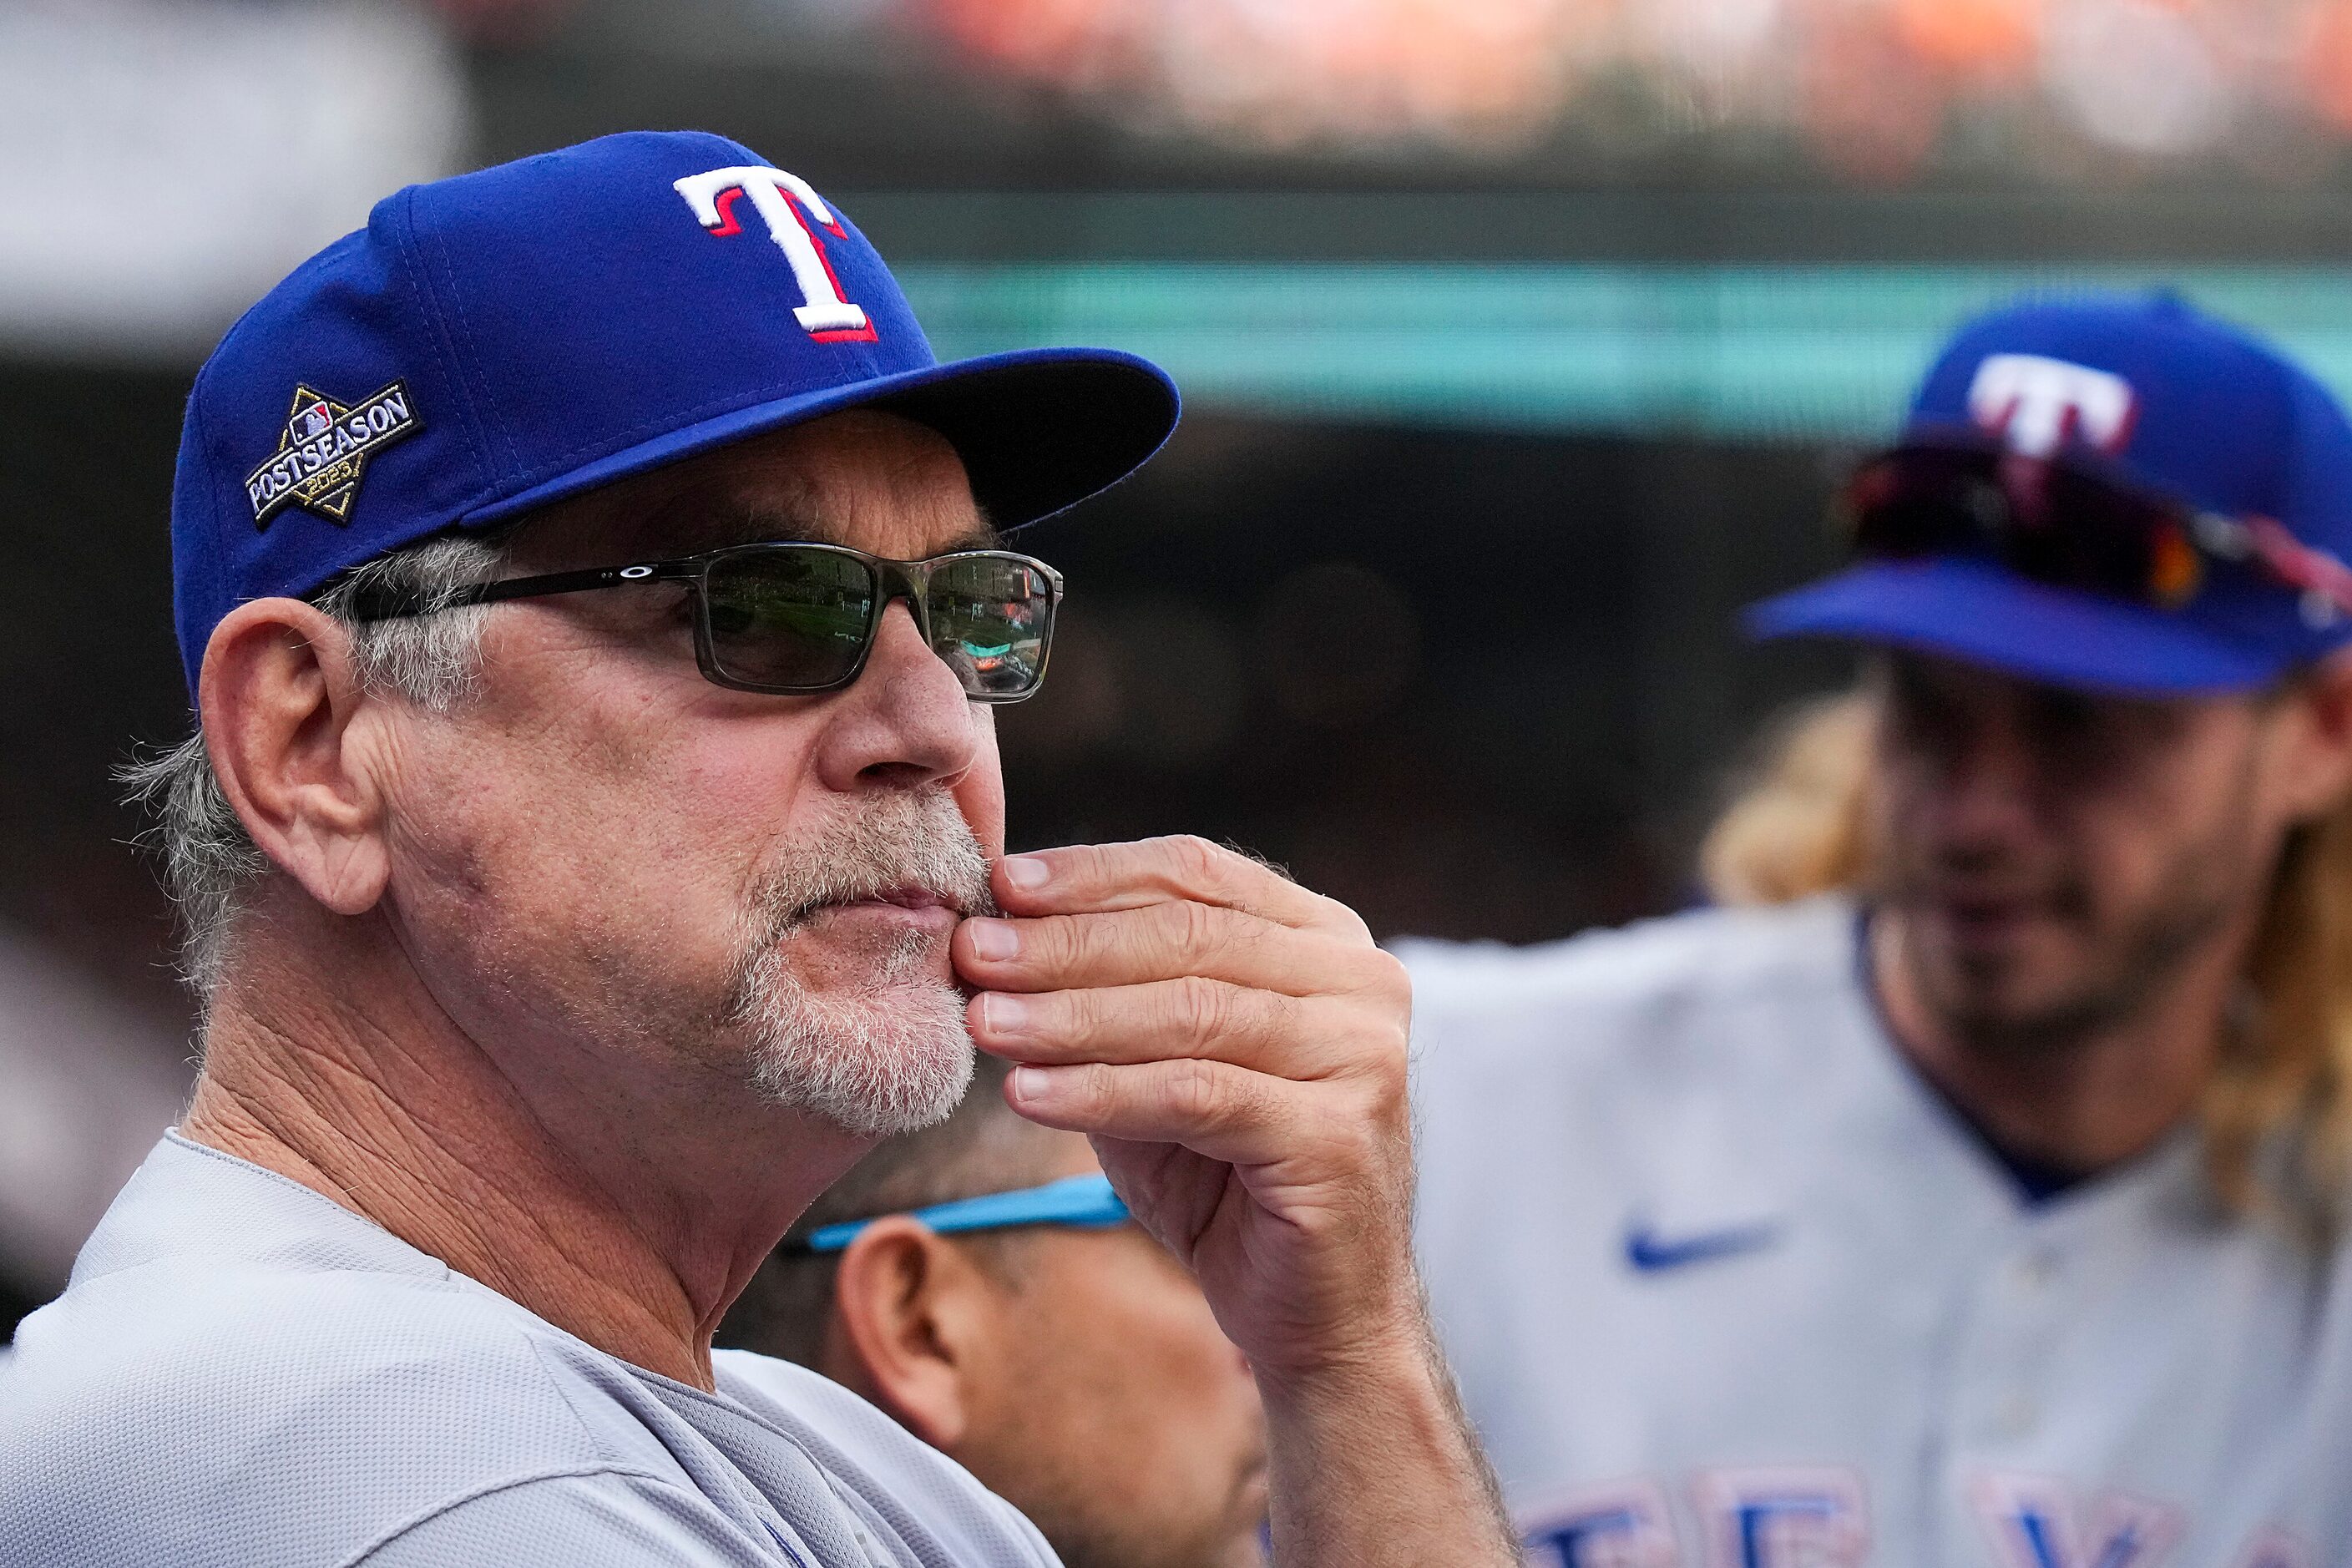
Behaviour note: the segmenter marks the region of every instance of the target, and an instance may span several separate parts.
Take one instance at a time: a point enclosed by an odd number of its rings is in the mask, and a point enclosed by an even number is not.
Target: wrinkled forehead
[[[533,515],[516,531],[515,553],[536,570],[682,556],[734,544],[775,539],[838,543],[896,560],[996,544],[998,537],[977,504],[953,446],[929,427],[891,415],[861,411],[762,435],[583,494]]]

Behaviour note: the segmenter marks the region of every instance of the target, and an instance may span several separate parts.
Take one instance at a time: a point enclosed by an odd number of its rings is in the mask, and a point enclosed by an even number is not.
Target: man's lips
[[[836,914],[862,914],[908,920],[909,923],[951,925],[967,913],[956,900],[936,889],[906,884],[848,898],[830,900],[806,910],[800,920],[812,921]]]
[[[929,888],[908,885],[883,889],[852,902],[887,904],[911,910],[921,910],[937,908],[952,910],[953,906],[944,895]]]
[[[2027,925],[2054,921],[2059,915],[2058,900],[2046,895],[2027,893],[1944,890],[1932,892],[1919,903],[1923,910],[1939,917],[1962,936],[1990,939],[2008,935]]]

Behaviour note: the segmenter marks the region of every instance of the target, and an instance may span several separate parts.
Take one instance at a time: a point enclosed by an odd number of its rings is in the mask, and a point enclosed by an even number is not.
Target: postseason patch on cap
[[[355,405],[347,405],[298,384],[277,452],[244,481],[257,529],[266,530],[277,512],[298,505],[341,524],[346,522],[370,456],[421,429],[404,383],[396,380]]]

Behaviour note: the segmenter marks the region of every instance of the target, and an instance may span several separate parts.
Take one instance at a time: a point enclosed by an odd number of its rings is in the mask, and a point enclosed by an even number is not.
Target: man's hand
[[[982,1047],[1022,1065],[1006,1087],[1013,1108],[1045,1124],[1093,1134],[1104,1169],[1141,1223],[1194,1270],[1226,1331],[1264,1376],[1279,1380],[1330,1361],[1394,1348],[1373,1342],[1416,1325],[1420,1314],[1410,1258],[1411,1163],[1405,1071],[1411,992],[1401,963],[1377,948],[1358,916],[1240,855],[1191,837],[1055,850],[999,864],[995,893],[1013,920],[966,921],[955,941],[958,968],[980,992],[970,1005],[970,1031]]]
[[[967,920],[954,940],[957,968],[974,990],[968,1023],[979,1047],[1019,1064],[1005,1089],[1013,1108],[1040,1123],[1090,1134],[1106,1172],[1139,1221],[1192,1268],[1225,1331],[1250,1358],[1265,1397],[1274,1451],[1277,1559],[1286,1563],[1505,1563],[1514,1557],[1487,1480],[1432,1347],[1411,1250],[1412,1164],[1406,1074],[1411,990],[1402,965],[1376,946],[1358,916],[1245,857],[1192,837],[1066,848],[1008,858],[995,868],[994,889],[1007,918]]]

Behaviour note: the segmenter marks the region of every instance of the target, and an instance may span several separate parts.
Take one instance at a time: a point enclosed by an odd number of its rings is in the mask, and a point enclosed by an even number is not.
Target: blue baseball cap
[[[2352,430],[2336,400],[2315,379],[2263,342],[2165,293],[2025,303],[1997,310],[1963,326],[1936,361],[1910,407],[1903,445],[1992,442],[2022,458],[2077,460],[2108,477],[2212,517],[2293,536],[2286,545],[2329,576],[2352,551]],[[2328,598],[2252,569],[2210,572],[2188,600],[2170,608],[2037,582],[1988,559],[1949,554],[1913,560],[1867,559],[1829,578],[1750,607],[1746,624],[1759,637],[1817,634],[1941,654],[2053,684],[2112,692],[2221,692],[2258,689],[2352,639],[2352,618]]]
[[[1108,349],[1038,349],[940,363],[882,259],[853,225],[808,184],[728,139],[698,132],[630,132],[401,191],[377,204],[366,226],[306,261],[233,326],[197,375],[186,413],[173,506],[175,624],[192,698],[211,630],[240,601],[313,593],[349,568],[446,529],[487,527],[581,491],[765,431],[851,407],[881,407],[929,425],[955,446],[991,521],[1007,530],[1061,510],[1127,476],[1161,447],[1179,417],[1174,384],[1149,361]]]

